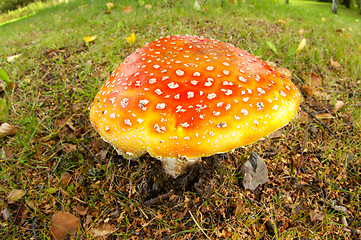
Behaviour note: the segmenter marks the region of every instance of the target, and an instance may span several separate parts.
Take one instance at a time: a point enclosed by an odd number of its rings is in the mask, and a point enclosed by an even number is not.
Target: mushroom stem
[[[166,173],[170,175],[175,178],[176,177],[185,172],[185,169],[190,166],[198,162],[202,158],[190,158],[185,160],[177,158],[163,158],[161,159],[164,170],[165,168]]]

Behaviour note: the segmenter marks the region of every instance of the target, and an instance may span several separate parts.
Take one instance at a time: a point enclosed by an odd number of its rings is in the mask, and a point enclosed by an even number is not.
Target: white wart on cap
[[[168,173],[173,176],[183,173],[185,166],[195,162],[201,157],[229,151],[247,144],[254,142],[287,124],[297,112],[300,102],[300,94],[294,84],[282,74],[251,54],[232,45],[197,36],[171,36],[151,42],[126,58],[124,62],[114,71],[95,97],[90,113],[90,119],[94,127],[105,141],[109,142],[122,155],[127,158],[136,158],[148,152],[152,156],[161,160]]]

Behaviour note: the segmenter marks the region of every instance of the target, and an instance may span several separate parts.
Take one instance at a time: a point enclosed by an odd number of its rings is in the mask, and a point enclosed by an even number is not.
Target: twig
[[[259,202],[249,197],[246,193],[242,192],[245,197],[250,201],[257,204],[257,205],[261,206],[263,205]]]
[[[331,130],[331,128],[323,123],[322,122],[322,121],[318,119],[315,115],[307,110],[306,109],[302,104],[300,106],[303,111],[304,111],[319,123],[324,127],[336,138],[338,138],[336,134]]]
[[[279,149],[274,150],[276,151],[269,152],[271,151],[267,152],[264,152],[262,156],[262,158],[267,158],[277,155],[279,153]]]
[[[47,178],[43,185],[44,186],[40,186],[40,189],[38,192],[38,194],[41,189],[42,190],[48,182],[50,178],[54,173],[59,165],[62,159],[62,157],[61,157],[56,164],[54,168],[50,174]]]
[[[28,191],[27,189],[26,189],[23,196],[22,197],[20,204],[17,210],[16,214],[14,218],[14,222],[16,222],[18,217],[20,213],[20,209],[22,208],[23,205],[24,207],[25,197]]]
[[[313,118],[310,123],[308,125],[307,129],[305,131],[303,140],[301,148],[301,157],[297,172],[296,181],[297,183],[298,181],[298,179],[301,168],[303,164],[304,157],[304,153],[305,145],[309,130],[312,125],[313,121]]]
[[[190,214],[193,220],[201,231],[207,238],[208,239],[212,240],[211,239],[206,233],[205,233],[203,229],[198,223],[194,217],[191,211],[189,209],[188,211]]]
[[[87,149],[96,161],[97,163],[101,163],[100,162],[97,158],[92,152],[85,144],[81,142],[82,146]]]
[[[160,195],[156,197],[145,202],[144,201],[144,205],[149,206],[149,205],[153,205],[157,204],[166,199],[170,197],[173,193],[173,191],[170,191],[170,192]]]

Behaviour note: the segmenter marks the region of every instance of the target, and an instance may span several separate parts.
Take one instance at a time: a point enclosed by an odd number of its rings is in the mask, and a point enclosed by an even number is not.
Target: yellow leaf
[[[358,47],[358,51],[360,51],[361,53],[361,43]]]
[[[114,4],[110,2],[109,2],[105,4],[107,8],[107,12],[111,12],[110,11],[114,6]]]
[[[335,68],[340,68],[341,66],[339,62],[335,61],[331,58],[330,61],[330,65],[334,67]]]
[[[323,16],[321,20],[324,22],[326,22],[328,20],[325,18]]]
[[[302,27],[298,32],[300,36],[301,34],[301,36],[304,35],[305,31]]]
[[[134,33],[133,33],[128,37],[127,36],[126,41],[131,45],[134,43],[136,38]]]
[[[22,54],[16,54],[18,55],[9,56],[7,57],[7,61],[10,62],[12,62],[19,58]]]
[[[342,101],[336,101],[335,106],[335,111],[338,111],[346,104]]]
[[[125,13],[129,13],[133,11],[133,10],[132,6],[128,6],[124,8],[121,10],[121,11]]]
[[[94,35],[90,36],[84,37],[84,41],[87,43],[94,41],[98,38],[97,37],[96,35]]]
[[[277,21],[279,22],[277,23],[281,24],[286,25],[286,21],[285,21],[281,19]]]
[[[16,126],[8,124],[9,123],[3,123],[2,125],[1,123],[0,130],[0,138],[2,138],[6,136],[14,135],[17,131],[17,130]]]
[[[300,52],[306,45],[306,39],[304,38],[303,37],[296,51],[296,53]]]

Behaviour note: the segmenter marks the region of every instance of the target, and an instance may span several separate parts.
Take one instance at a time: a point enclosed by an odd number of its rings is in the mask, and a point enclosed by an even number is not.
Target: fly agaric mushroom
[[[161,160],[167,173],[175,177],[184,172],[187,166],[196,162],[202,157],[229,151],[254,142],[287,124],[299,109],[300,99],[299,91],[289,79],[267,64],[249,53],[234,46],[214,40],[195,36],[170,36],[151,42],[126,58],[124,62],[114,71],[96,96],[90,110],[91,123],[105,141],[113,145],[119,154],[128,159],[134,159],[146,153]]]

